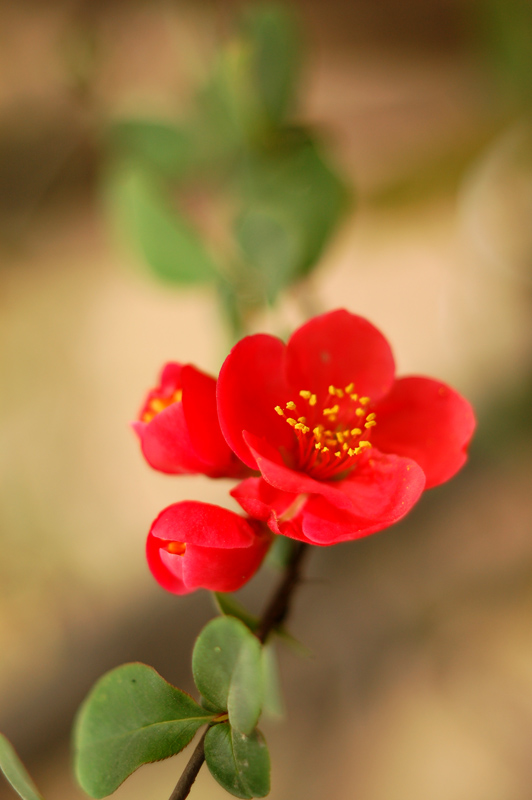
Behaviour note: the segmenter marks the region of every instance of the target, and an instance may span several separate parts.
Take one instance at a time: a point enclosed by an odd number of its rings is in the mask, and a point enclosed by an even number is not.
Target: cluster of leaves
[[[237,333],[239,313],[273,301],[281,290],[307,276],[318,261],[346,206],[347,194],[344,185],[322,155],[314,132],[292,123],[299,74],[300,52],[296,28],[290,12],[285,6],[267,5],[246,8],[236,34],[215,56],[208,79],[197,94],[190,114],[182,120],[124,119],[114,123],[108,133],[111,157],[107,184],[113,217],[157,277],[174,285],[215,283]]]
[[[76,771],[80,785],[92,798],[103,798],[115,791],[121,783],[141,765],[170,757],[182,751],[191,741],[201,727],[208,726],[204,740],[205,760],[212,775],[225,790],[239,798],[265,797],[270,789],[270,760],[264,737],[256,727],[262,711],[279,714],[279,699],[276,663],[272,644],[262,644],[254,634],[258,620],[237,604],[231,596],[216,595],[217,604],[223,615],[210,621],[197,638],[192,657],[192,672],[201,700],[199,704],[188,694],[168,683],[151,667],[141,663],[129,663],[109,671],[97,682],[80,708],[75,729]],[[23,800],[43,800],[7,739],[0,736],[0,769]]]

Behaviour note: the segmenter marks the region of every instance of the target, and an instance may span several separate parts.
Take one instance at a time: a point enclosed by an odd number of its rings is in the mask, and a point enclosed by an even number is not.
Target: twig
[[[273,629],[279,625],[285,620],[289,613],[293,593],[300,581],[301,568],[303,556],[308,549],[307,545],[301,542],[294,542],[291,554],[276,590],[262,615],[255,634],[263,644]],[[194,782],[205,760],[204,743],[207,729],[196,747],[170,797],[169,800],[185,800],[188,796]]]
[[[203,734],[185,768],[169,799],[170,800],[184,800],[188,796],[192,786],[205,760],[204,742],[208,727]]]

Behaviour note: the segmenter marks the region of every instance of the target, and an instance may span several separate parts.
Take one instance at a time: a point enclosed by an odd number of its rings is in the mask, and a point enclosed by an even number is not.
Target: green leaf
[[[215,619],[206,625],[197,639],[193,653],[192,666],[195,683],[202,696],[214,707],[221,711],[228,710],[230,723],[243,733],[249,733],[256,725],[261,712],[263,693],[263,674],[260,642],[240,620],[229,616],[223,616]]]
[[[212,721],[213,715],[205,711],[188,695],[165,681],[152,667],[139,663],[131,663],[119,667],[104,675],[95,685],[80,709],[75,727],[76,771],[80,785],[92,797],[101,798],[110,794],[134,771],[143,764],[167,758],[181,751],[191,740],[200,727]]]
[[[43,800],[12,745],[4,735],[0,734],[0,769],[13,788],[23,800]]]
[[[224,789],[236,797],[248,800],[255,797],[264,797],[270,792],[270,763],[269,754],[263,736],[257,729],[248,736],[232,729],[229,723],[216,724],[208,730],[205,742],[205,755],[208,768],[215,779]]]
[[[347,205],[347,192],[342,182],[321,156],[316,145],[304,131],[292,131],[286,141],[281,141],[267,152],[255,153],[242,163],[240,178],[242,209],[234,223],[235,235],[245,258],[261,274],[267,295],[272,301],[280,290],[307,274],[318,262]]]
[[[117,157],[122,158],[126,157],[135,161],[143,163],[171,177],[179,176],[187,170],[191,155],[192,145],[189,133],[169,122],[156,120],[142,119],[124,119],[115,122],[111,125],[108,135],[110,144]]]
[[[243,31],[250,41],[252,48],[252,57],[251,68],[258,95],[265,114],[273,125],[279,124],[284,120],[294,103],[296,86],[299,77],[300,47],[295,21],[287,6],[273,3],[248,8],[243,19]]]
[[[139,251],[142,257],[156,276],[165,281],[177,284],[193,284],[211,282],[218,276],[215,264],[198,236],[191,227],[171,205],[158,183],[145,171],[133,165],[123,167],[110,178],[109,191],[112,206],[111,210],[120,227]]]
[[[285,708],[280,683],[277,656],[274,643],[270,640],[263,648],[264,699],[263,708],[264,713],[271,718],[276,719],[282,719],[285,714]]]
[[[236,600],[232,594],[217,592],[213,592],[213,596],[217,609],[222,614],[226,616],[231,616],[241,620],[253,633],[256,629],[259,621],[257,617],[249,612]]]

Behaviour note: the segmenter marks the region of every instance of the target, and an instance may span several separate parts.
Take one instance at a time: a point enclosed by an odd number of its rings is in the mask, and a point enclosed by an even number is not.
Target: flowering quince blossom
[[[394,524],[410,510],[424,490],[450,479],[466,461],[466,449],[476,424],[470,404],[446,384],[424,377],[395,378],[394,356],[386,339],[371,323],[342,309],[311,319],[293,334],[287,345],[273,336],[260,334],[243,338],[233,349],[222,366],[217,386],[218,414],[222,431],[233,452],[252,470],[259,470],[261,477],[248,477],[230,493],[251,517],[265,521],[273,532],[318,545],[329,545],[366,536]]]

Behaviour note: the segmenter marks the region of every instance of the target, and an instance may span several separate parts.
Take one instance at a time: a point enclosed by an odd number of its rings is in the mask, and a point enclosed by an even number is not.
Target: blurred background
[[[142,554],[149,523],[164,506],[186,497],[227,504],[230,481],[167,477],[148,470],[129,426],[165,360],[189,361],[215,374],[232,342],[246,331],[266,330],[284,336],[312,314],[340,306],[370,318],[393,343],[400,374],[421,373],[447,380],[473,401],[480,423],[468,466],[452,483],[428,493],[404,522],[367,540],[313,552],[290,626],[313,654],[306,659],[280,647],[286,719],[263,723],[273,762],[271,799],[444,800],[530,800],[532,773],[532,6],[528,0],[299,0],[279,6],[215,0],[62,0],[0,2],[0,359],[3,383],[0,398],[0,729],[11,738],[47,799],[82,798],[70,771],[69,736],[77,706],[102,672],[128,660],[144,660],[181,688],[191,691],[190,653],[195,634],[214,612],[207,592],[181,598],[165,594],[150,577]],[[117,798],[168,798],[189,754],[142,768],[118,790]],[[266,568],[243,594],[256,610],[276,575]],[[204,768],[191,795],[198,800],[227,797]],[[2,781],[0,798],[14,796]]]

